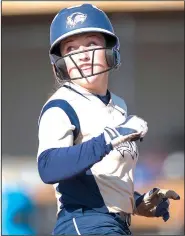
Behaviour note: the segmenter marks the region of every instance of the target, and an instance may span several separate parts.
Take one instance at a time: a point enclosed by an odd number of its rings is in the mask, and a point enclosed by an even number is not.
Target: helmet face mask
[[[117,61],[114,61],[116,57],[116,56],[111,48],[101,47],[102,48],[97,48],[89,49],[72,53],[62,56],[60,56],[52,55],[55,60],[55,64],[54,62],[57,77],[58,77],[63,80],[75,80],[89,77],[104,73],[109,71],[116,67],[117,63]],[[84,74],[83,70],[78,66],[76,60],[75,62],[74,56],[78,55],[79,54],[85,53],[86,52],[92,52],[92,60],[90,61],[91,67],[90,65],[91,70],[89,74]],[[94,71],[95,63],[95,53],[101,50],[105,51],[104,52],[106,62],[108,66],[107,69],[102,70],[98,72],[96,72]],[[69,76],[66,64],[66,59],[71,60],[78,71],[80,76],[74,77],[70,77],[70,74]]]
[[[54,66],[55,72],[58,79],[65,80],[73,80],[83,78],[85,78],[103,73],[113,69],[114,68],[118,68],[120,64],[119,40],[115,34],[111,23],[105,13],[96,7],[90,4],[85,4],[76,7],[68,8],[64,9],[57,14],[54,19],[51,25],[50,32],[50,40],[51,46],[49,52],[51,62]],[[96,48],[76,52],[61,56],[60,49],[60,43],[65,39],[71,36],[84,33],[89,33],[92,32],[96,32],[102,33],[104,37],[106,42],[106,47]],[[86,52],[92,52],[91,69],[91,73],[88,74],[83,72],[81,68],[79,68],[78,63],[74,59],[74,57],[81,53],[85,53]],[[108,67],[101,71],[94,71],[94,61],[96,53],[98,53],[98,50],[104,50],[105,57]],[[66,62],[67,60],[72,62],[76,68],[78,73],[78,77],[70,77],[67,69]]]

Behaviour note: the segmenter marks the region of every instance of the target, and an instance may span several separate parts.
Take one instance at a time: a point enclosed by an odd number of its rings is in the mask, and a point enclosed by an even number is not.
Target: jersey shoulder
[[[120,97],[111,92],[111,97],[114,104],[116,106],[122,109],[127,116],[127,107],[126,103],[123,98]]]
[[[49,97],[51,98],[47,99],[47,100],[42,107],[40,112],[39,119],[38,119],[40,123],[40,120],[43,114],[50,108],[54,107],[58,107],[65,111],[67,114],[72,110],[73,112],[73,109],[70,102],[71,100],[75,100],[76,94],[69,91],[71,90],[64,88],[66,87],[62,87],[60,88]]]
[[[66,119],[70,121],[70,125],[71,124],[75,127],[74,134],[75,140],[78,135],[80,131],[80,125],[78,117],[70,101],[75,99],[76,95],[75,93],[70,92],[70,90],[65,88],[66,87],[61,87],[48,99],[42,108],[38,119],[38,124],[40,127],[40,123],[45,113],[46,113],[50,116],[46,116],[48,117],[46,118],[51,117],[50,120],[55,118],[56,120],[56,117],[60,117],[62,122],[66,121]]]

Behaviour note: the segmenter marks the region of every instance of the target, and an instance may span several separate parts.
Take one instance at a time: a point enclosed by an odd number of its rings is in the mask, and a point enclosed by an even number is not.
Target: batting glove
[[[144,137],[146,134],[148,130],[147,123],[142,119],[136,116],[128,116],[124,123],[123,123],[117,127],[113,128],[111,127],[107,127],[104,129],[104,133],[105,139],[107,143],[111,143],[113,147],[115,147],[124,142],[129,141],[135,141]]]
[[[178,200],[180,199],[180,197],[175,191],[171,190],[156,188],[154,188],[145,194],[139,196],[136,201],[135,204],[134,214],[143,216],[148,217],[162,217],[165,222],[170,218],[169,209],[170,203],[169,199]]]

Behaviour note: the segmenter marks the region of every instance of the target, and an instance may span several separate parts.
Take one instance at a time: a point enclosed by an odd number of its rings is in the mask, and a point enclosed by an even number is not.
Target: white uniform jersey
[[[110,100],[107,105],[96,96],[80,86],[72,83],[66,82],[64,86],[57,90],[45,104],[41,113],[39,125],[39,138],[38,161],[44,153],[63,149],[65,148],[66,152],[65,161],[70,150],[66,147],[78,147],[78,145],[90,140],[94,137],[96,137],[103,133],[105,127],[115,127],[124,122],[127,115],[127,110],[125,101],[112,93]],[[138,150],[135,142],[125,142],[117,149],[112,150],[89,168],[84,170],[79,174],[59,180],[53,183],[58,201],[58,210],[60,210],[62,205],[77,204],[90,207],[100,211],[119,212],[133,213],[134,203],[134,171],[138,157]],[[78,158],[73,164],[73,157],[70,156],[71,160],[69,169],[72,168],[74,173],[78,166]],[[48,104],[55,104],[55,101],[63,101],[63,109],[57,105],[52,105],[45,109]],[[91,158],[91,152],[84,158],[82,149],[80,151],[84,161]],[[67,167],[64,160],[60,167],[62,173]],[[45,164],[49,166],[49,161]],[[81,144],[80,148],[84,148]],[[85,153],[89,152],[86,149]]]

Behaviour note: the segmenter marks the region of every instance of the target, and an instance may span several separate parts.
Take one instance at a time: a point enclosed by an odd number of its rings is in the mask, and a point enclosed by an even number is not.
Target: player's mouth
[[[92,69],[92,64],[88,63],[83,63],[85,64],[79,65],[79,67],[81,70],[85,70]]]
[[[104,69],[104,66],[98,63],[92,65],[92,63],[83,63],[85,64],[78,65],[71,68],[70,68],[68,73],[69,73],[70,76],[72,71],[77,71],[77,69],[80,73],[80,70],[82,74],[81,75],[82,77],[87,76],[93,75],[95,72],[95,67],[96,69],[96,73],[97,71],[97,67],[100,68]],[[82,75],[84,72],[84,76]]]
[[[91,70],[92,72],[92,64],[88,63],[84,63],[86,64],[78,65],[78,70],[79,69],[82,71],[87,71]],[[77,68],[75,65],[74,67],[70,68],[69,73],[70,74],[72,70],[76,70]]]
[[[82,71],[85,71],[92,70],[92,67],[89,67],[85,68],[81,68]]]

